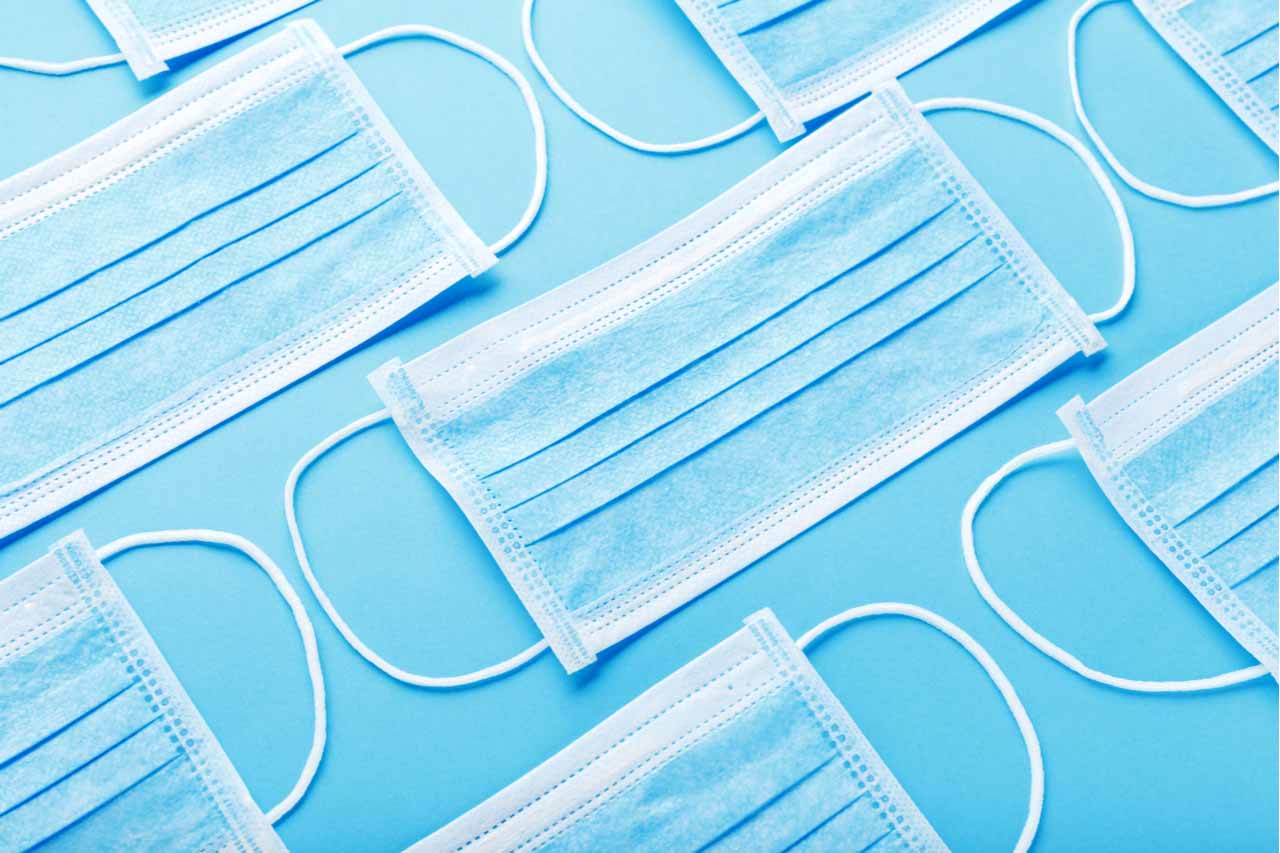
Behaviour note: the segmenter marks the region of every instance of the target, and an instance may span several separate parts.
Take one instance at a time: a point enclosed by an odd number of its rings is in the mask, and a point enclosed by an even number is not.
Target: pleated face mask
[[[464,510],[567,671],[587,666],[599,652],[689,601],[935,448],[1079,353],[1093,353],[1104,345],[1092,323],[1118,314],[1132,285],[1132,245],[1126,241],[1126,294],[1112,310],[1087,318],[894,83],[815,133],[697,213],[615,260],[412,361],[387,364],[371,378],[411,450]],[[340,619],[311,573],[292,512],[294,487],[302,470],[334,443],[387,416],[381,412],[343,429],[307,455],[291,476],[286,500],[299,559],[321,602],[358,651],[398,678],[404,674],[371,653]],[[987,102],[937,101],[921,109],[984,108],[1047,128],[1088,159],[1082,145],[1043,120]],[[1124,212],[1096,161],[1088,160],[1127,234]]]
[[[88,5],[120,49],[119,54],[66,62],[51,62],[0,57],[0,66],[39,73],[61,75],[126,62],[140,81],[168,70],[167,62],[242,34],[310,3],[315,0],[148,0],[87,0]]]
[[[16,531],[182,444],[196,435],[297,380],[404,316],[456,281],[485,270],[496,260],[437,190],[341,57],[381,39],[420,34],[462,43],[438,30],[394,28],[336,50],[313,22],[298,22],[160,98],[117,125],[0,185],[0,426],[0,536]],[[532,105],[532,93],[518,71],[479,45],[462,44],[514,76]],[[532,219],[544,185],[540,170],[534,200],[517,230],[491,248],[500,251]],[[538,117],[540,165],[545,163]]]
[[[565,105],[597,129],[628,147],[664,154],[696,150],[727,141],[766,120],[781,142],[804,134],[806,122],[854,101],[870,92],[874,85],[897,76],[941,53],[1022,0],[825,0],[675,0],[761,112],[728,131],[688,143],[648,144],[622,133],[586,110],[556,79],[537,50],[532,29],[533,0],[524,0],[524,34],[526,50],[538,71]]]
[[[1073,438],[1023,453],[982,484],[966,509],[963,524],[966,559],[979,590],[1010,624],[1037,647],[1086,677],[1122,688],[1158,692],[1197,690],[1224,686],[1277,671],[1277,562],[1280,534],[1277,524],[1277,470],[1280,370],[1280,286],[1274,286],[1152,362],[1087,405],[1077,397],[1059,412]],[[984,499],[1003,478],[1038,458],[1078,451],[1108,499],[1129,526],[1208,611],[1261,665],[1210,678],[1169,682],[1119,678],[1091,669],[1037,633],[995,594],[979,567],[973,545],[973,518]]]
[[[301,799],[319,765],[325,738],[324,692],[313,631],[300,601],[277,566],[256,547],[237,536],[209,531],[174,531],[128,537],[95,552],[81,533],[62,540],[45,556],[0,583],[0,819],[0,849],[55,851],[118,850],[282,851],[286,848],[271,827]],[[267,815],[255,804],[233,766],[101,561],[131,547],[177,541],[203,541],[238,549],[260,564],[288,603],[302,638],[314,694],[315,728],[311,752],[294,790]]]
[[[1010,683],[990,656],[962,630],[933,613],[911,605],[881,604],[846,610],[794,642],[768,609],[746,620],[746,627],[653,687],[558,754],[498,794],[409,849],[413,851],[586,851],[631,850],[946,851],[946,846],[805,656],[804,649],[825,632],[844,622],[884,614],[902,615],[925,622],[956,640],[983,665],[1013,714],[1027,747],[1031,771],[1030,813],[1013,850],[1026,851],[1034,838],[1042,805],[1043,769],[1035,731]]]
[[[1271,0],[1132,0],[1135,7],[1160,36],[1267,146],[1280,153],[1280,125],[1277,121],[1280,42],[1277,25],[1280,20],[1280,7]],[[1210,195],[1189,195],[1157,187],[1132,174],[1109,149],[1088,118],[1081,97],[1077,71],[1076,44],[1079,25],[1094,8],[1117,0],[1089,0],[1076,13],[1069,24],[1068,39],[1069,75],[1078,118],[1111,166],[1132,188],[1155,199],[1185,207],[1213,207],[1237,203],[1276,193],[1280,186],[1276,182],[1236,192]]]

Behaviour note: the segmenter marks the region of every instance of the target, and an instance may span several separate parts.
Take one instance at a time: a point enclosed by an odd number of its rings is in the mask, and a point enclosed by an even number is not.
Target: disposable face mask
[[[1280,287],[1274,286],[1147,365],[1087,405],[1077,397],[1058,412],[1073,438],[1033,449],[1016,457],[983,483],[964,509],[962,532],[966,563],[978,590],[999,615],[1034,646],[1086,678],[1123,689],[1150,692],[1173,692],[1214,689],[1277,672],[1277,491],[1278,420]],[[1145,681],[1113,676],[1088,666],[1037,632],[996,594],[979,566],[973,540],[973,519],[986,497],[1005,477],[1039,459],[1077,451],[1117,512],[1206,609],[1261,664],[1214,677],[1180,681]]]
[[[909,604],[876,604],[845,611],[793,642],[771,611],[761,611],[745,621],[747,626],[653,687],[558,754],[498,794],[413,847],[409,851],[613,850],[944,851],[946,846],[806,657],[804,650],[827,631],[849,621],[888,613],[924,621],[956,641],[982,665],[1012,712],[1026,745],[1031,771],[1030,813],[1013,849],[1027,851],[1037,830],[1043,795],[1043,765],[1035,731],[1011,684],[988,653],[963,631],[938,615]]]
[[[1280,151],[1280,126],[1277,121],[1278,83],[1277,55],[1280,49],[1277,32],[1280,10],[1272,0],[1132,0],[1147,22],[1262,141],[1274,151]],[[1088,0],[1072,17],[1068,31],[1068,70],[1076,114],[1087,133],[1114,171],[1133,189],[1151,198],[1181,206],[1196,208],[1225,206],[1280,192],[1280,181],[1227,194],[1189,195],[1158,187],[1136,176],[1124,166],[1105,143],[1086,114],[1078,79],[1076,42],[1081,21],[1097,7],[1116,0]]]
[[[737,82],[761,110],[727,131],[689,142],[666,144],[645,142],[620,131],[587,110],[559,83],[538,52],[533,35],[533,0],[523,0],[523,34],[526,51],[535,68],[562,103],[591,126],[625,146],[654,153],[676,153],[701,150],[738,137],[766,119],[781,142],[804,134],[806,122],[854,101],[870,92],[874,85],[896,77],[940,53],[1017,4],[1020,0],[823,0],[677,0],[678,4]]]
[[[298,558],[321,604],[357,651],[392,676],[423,685],[455,684],[509,669],[550,645],[568,672],[587,666],[599,653],[709,589],[938,446],[1079,353],[1093,353],[1104,345],[1092,323],[1116,316],[1132,291],[1132,248],[1123,209],[1098,165],[1080,143],[1041,119],[988,102],[934,101],[915,107],[894,83],[804,140],[701,210],[623,256],[406,364],[392,361],[371,378],[412,452],[464,510],[547,640],[502,665],[456,680],[408,674],[375,655],[342,620],[312,574],[294,516],[295,487],[302,472],[328,448],[389,416],[377,412],[327,438],[299,462],[286,485],[286,508]],[[1115,307],[1087,318],[923,118],[921,109],[986,109],[1045,129],[1084,158],[1112,203],[1125,243],[1125,294]]]
[[[140,81],[168,70],[167,60],[178,58],[239,35],[308,4],[314,0],[131,0],[87,0],[89,6],[119,47],[121,53],[66,62],[49,62],[6,57],[0,58],[0,66],[43,74],[64,75],[126,62]]]
[[[429,27],[393,27],[336,50],[314,23],[303,20],[163,96],[113,127],[0,185],[0,408],[0,536],[16,531],[159,456],[304,376],[396,321],[463,277],[481,273],[533,221],[545,187],[545,137],[530,87],[511,64],[477,44]],[[516,229],[488,249],[467,227],[410,153],[342,57],[382,40],[415,35],[443,39],[485,58],[517,82],[535,121],[538,172],[533,199]]]
[[[65,538],[43,557],[0,583],[0,820],[0,849],[53,851],[116,850],[284,851],[285,847],[271,827],[303,797],[320,763],[325,740],[324,688],[313,630],[302,604],[279,568],[253,544],[233,534],[197,530],[150,533],[127,537],[95,551],[81,533]],[[168,542],[206,542],[239,550],[260,565],[288,605],[301,635],[313,692],[314,736],[301,777],[283,801],[264,815],[128,602],[101,562],[130,548]]]

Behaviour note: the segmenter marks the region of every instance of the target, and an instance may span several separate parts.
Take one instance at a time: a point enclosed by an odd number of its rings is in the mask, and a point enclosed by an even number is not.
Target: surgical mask
[[[829,630],[850,621],[882,615],[899,615],[922,621],[954,639],[981,664],[1013,714],[1026,746],[1032,775],[1028,817],[1013,850],[1027,851],[1036,834],[1043,798],[1043,766],[1037,735],[1009,680],[982,647],[958,627],[930,611],[910,605],[889,603],[858,607],[831,618],[794,642],[770,610],[763,610],[746,620],[745,627],[650,689],[559,753],[495,796],[412,847],[409,851],[610,850],[877,850],[946,851],[944,843],[807,658],[804,649]]]
[[[120,49],[120,53],[65,62],[50,62],[0,56],[0,66],[41,74],[64,75],[126,62],[139,81],[169,70],[167,62],[237,36],[306,5],[314,0],[167,0],[87,0],[89,6]]]
[[[286,848],[271,827],[302,798],[318,768],[325,742],[325,697],[314,632],[302,604],[279,568],[257,547],[237,535],[195,529],[128,536],[95,551],[80,532],[60,541],[47,555],[0,582],[0,808],[0,848],[7,850],[205,850],[282,851]],[[301,777],[283,801],[264,815],[102,561],[127,549],[169,542],[204,542],[239,550],[259,565],[287,603],[302,639],[313,695],[314,729],[312,744]]]
[[[1277,121],[1278,83],[1277,54],[1280,50],[1277,29],[1280,11],[1272,0],[1132,0],[1135,7],[1162,38],[1266,145],[1280,153],[1280,126]],[[1077,40],[1080,24],[1096,7],[1116,0],[1088,0],[1073,16],[1068,27],[1068,71],[1076,114],[1089,136],[1115,172],[1134,190],[1154,199],[1184,207],[1201,208],[1231,205],[1280,192],[1280,181],[1236,192],[1205,195],[1191,195],[1164,189],[1139,178],[1125,166],[1107,146],[1087,115],[1080,90],[1077,66]]]
[[[967,504],[961,523],[966,565],[980,593],[1004,620],[1034,646],[1085,678],[1123,689],[1147,692],[1183,692],[1224,687],[1270,674],[1277,677],[1277,493],[1280,489],[1277,471],[1280,371],[1280,286],[1274,286],[1147,365],[1087,405],[1077,397],[1058,412],[1073,437],[1020,454],[985,481]],[[1008,476],[1037,460],[1077,451],[1117,513],[1200,603],[1261,664],[1218,676],[1178,681],[1154,681],[1117,677],[1089,666],[1036,631],[997,595],[980,567],[974,546],[973,521],[985,498]]]
[[[394,361],[375,372],[372,382],[413,453],[461,506],[547,640],[481,676],[507,670],[549,645],[569,672],[585,667],[602,651],[698,596],[918,459],[1081,352],[1091,354],[1104,345],[1093,324],[1117,315],[1132,289],[1132,248],[1123,208],[1097,162],[1065,132],[1031,115],[987,102],[948,100],[913,106],[894,83],[799,143],[694,215],[603,266],[406,364]],[[1111,202],[1125,238],[1125,295],[1108,311],[1086,316],[923,118],[921,109],[985,109],[1041,127],[1084,157]],[[317,598],[355,649],[394,678],[431,686],[461,682],[406,673],[375,655],[343,621],[311,571],[293,509],[297,478],[325,450],[389,416],[380,411],[331,435],[299,461],[286,487],[286,506],[296,553]]]
[[[390,325],[463,277],[480,273],[533,221],[545,187],[545,137],[530,86],[513,66],[478,44],[430,27],[395,27],[336,49],[314,22],[300,21],[174,90],[104,132],[1,184],[0,188],[0,383],[0,537],[14,532],[115,480],[301,378]],[[538,155],[534,198],[513,232],[487,248],[441,195],[342,57],[385,39],[425,35],[450,42],[491,62],[518,84],[534,119]]]
[[[766,119],[780,142],[802,135],[807,122],[863,97],[877,84],[896,77],[935,56],[1018,4],[1021,0],[913,0],[888,3],[878,0],[675,0],[760,111],[734,127],[701,139],[671,144],[645,142],[620,131],[583,107],[554,76],[535,46],[532,20],[534,0],[523,0],[523,36],[527,54],[540,75],[565,106],[590,125],[621,144],[639,150],[667,154],[701,150],[740,136]]]

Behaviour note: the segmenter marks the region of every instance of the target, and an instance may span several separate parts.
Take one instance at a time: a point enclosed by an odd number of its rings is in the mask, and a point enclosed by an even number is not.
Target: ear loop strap
[[[1034,726],[1010,681],[985,648],[966,632],[945,618],[927,609],[906,603],[886,602],[852,608],[823,621],[797,639],[797,646],[802,650],[838,626],[861,619],[889,615],[905,617],[925,623],[952,639],[980,664],[1001,695],[1016,723],[1025,745],[1030,767],[1030,789],[1027,818],[1014,848],[1015,853],[1025,853],[1030,847],[1036,835],[1042,812],[1044,793],[1044,772],[1042,752]]]
[[[338,50],[343,56],[350,56],[377,44],[407,38],[429,38],[449,44],[482,59],[497,69],[513,82],[521,94],[533,128],[535,144],[535,178],[531,198],[520,219],[509,232],[488,248],[492,253],[499,254],[520,239],[536,219],[544,198],[547,184],[548,162],[545,124],[530,83],[520,70],[501,55],[481,43],[440,28],[428,25],[406,24],[380,30],[342,46]]]
[[[961,522],[961,535],[964,560],[973,583],[984,600],[1023,639],[1049,657],[1086,679],[1123,690],[1147,693],[1179,693],[1205,691],[1223,688],[1266,676],[1268,672],[1265,666],[1257,665],[1215,676],[1197,679],[1166,681],[1138,680],[1115,676],[1090,667],[1036,631],[999,597],[987,580],[979,564],[974,543],[974,519],[980,507],[993,490],[1008,476],[1029,465],[1043,459],[1060,456],[1075,450],[1074,440],[1067,439],[1034,448],[1016,456],[981,483],[964,506]]]
[[[639,151],[658,154],[677,154],[704,150],[740,137],[761,123],[764,118],[763,112],[758,111],[738,124],[721,132],[687,142],[673,143],[652,143],[635,138],[614,127],[585,108],[554,76],[544,61],[535,44],[532,21],[534,0],[524,0],[522,12],[522,31],[525,51],[538,73],[557,98],[578,117],[604,135],[629,148]]]
[[[1102,311],[1087,315],[1088,319],[1096,325],[1112,320],[1124,311],[1134,295],[1136,275],[1136,263],[1133,232],[1123,203],[1114,185],[1099,162],[1082,142],[1056,124],[1041,116],[1015,107],[982,99],[952,97],[926,100],[915,105],[921,113],[945,110],[967,110],[986,113],[1016,121],[1040,131],[1066,147],[1085,165],[1110,206],[1120,235],[1122,254],[1122,279],[1120,296],[1112,306]]]
[[[96,69],[125,63],[126,59],[123,52],[69,61],[48,61],[11,57],[0,57],[0,67],[30,73],[48,76],[68,76]]]
[[[490,680],[520,668],[549,648],[547,640],[543,639],[509,659],[468,674],[440,677],[417,674],[395,666],[369,647],[344,620],[322,587],[312,569],[302,539],[296,515],[296,493],[298,481],[311,464],[330,450],[355,435],[391,419],[389,412],[384,409],[360,418],[335,432],[306,452],[292,468],[284,489],[284,503],[286,520],[297,560],[308,584],[320,605],[348,644],[365,660],[393,679],[415,686],[441,689],[461,687]]]
[[[1068,25],[1067,48],[1067,61],[1070,86],[1076,115],[1087,134],[1109,165],[1128,186],[1149,198],[1188,208],[1207,208],[1231,205],[1275,194],[1280,190],[1280,182],[1274,182],[1232,193],[1201,195],[1189,195],[1161,188],[1145,181],[1135,175],[1122,164],[1102,139],[1087,115],[1082,99],[1078,77],[1078,62],[1077,41],[1078,31],[1083,19],[1099,6],[1115,0],[1089,0],[1075,12]]]
[[[236,534],[206,529],[179,529],[147,532],[122,537],[96,549],[96,556],[101,562],[133,548],[176,543],[201,543],[221,546],[237,550],[257,564],[270,579],[290,609],[303,645],[313,698],[313,730],[312,743],[300,776],[291,791],[274,807],[265,816],[273,825],[291,811],[305,794],[312,782],[317,771],[325,748],[327,725],[325,689],[313,626],[298,596],[277,564],[254,543]]]

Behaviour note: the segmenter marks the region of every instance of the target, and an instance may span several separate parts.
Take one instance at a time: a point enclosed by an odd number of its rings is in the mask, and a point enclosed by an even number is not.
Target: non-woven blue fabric
[[[757,103],[781,140],[803,134],[805,122],[860,98],[878,82],[894,78],[947,48],[1017,4],[1020,0],[914,0],[886,3],[875,0],[676,0],[741,85]]]
[[[148,461],[312,370],[389,324],[461,278],[486,268],[493,260],[416,163],[324,34],[312,23],[298,23],[166,95],[103,133],[0,186],[0,347],[0,535],[8,534]]]
[[[1060,412],[1095,477],[1125,520],[1227,630],[1277,676],[1277,559],[1280,554],[1280,527],[1277,523],[1280,402],[1280,306],[1277,302],[1280,286],[1274,286],[1087,405],[1078,398]]]
[[[1102,347],[1097,331],[895,85],[884,88],[696,214],[616,260],[406,365],[392,363],[373,380],[413,451],[467,512],[562,661],[570,671],[800,532],[968,426],[1074,355]]]
[[[138,618],[82,534],[60,541],[46,556],[0,582],[0,744],[0,848],[5,850],[76,851],[91,849],[127,849],[285,851],[282,844]]]

